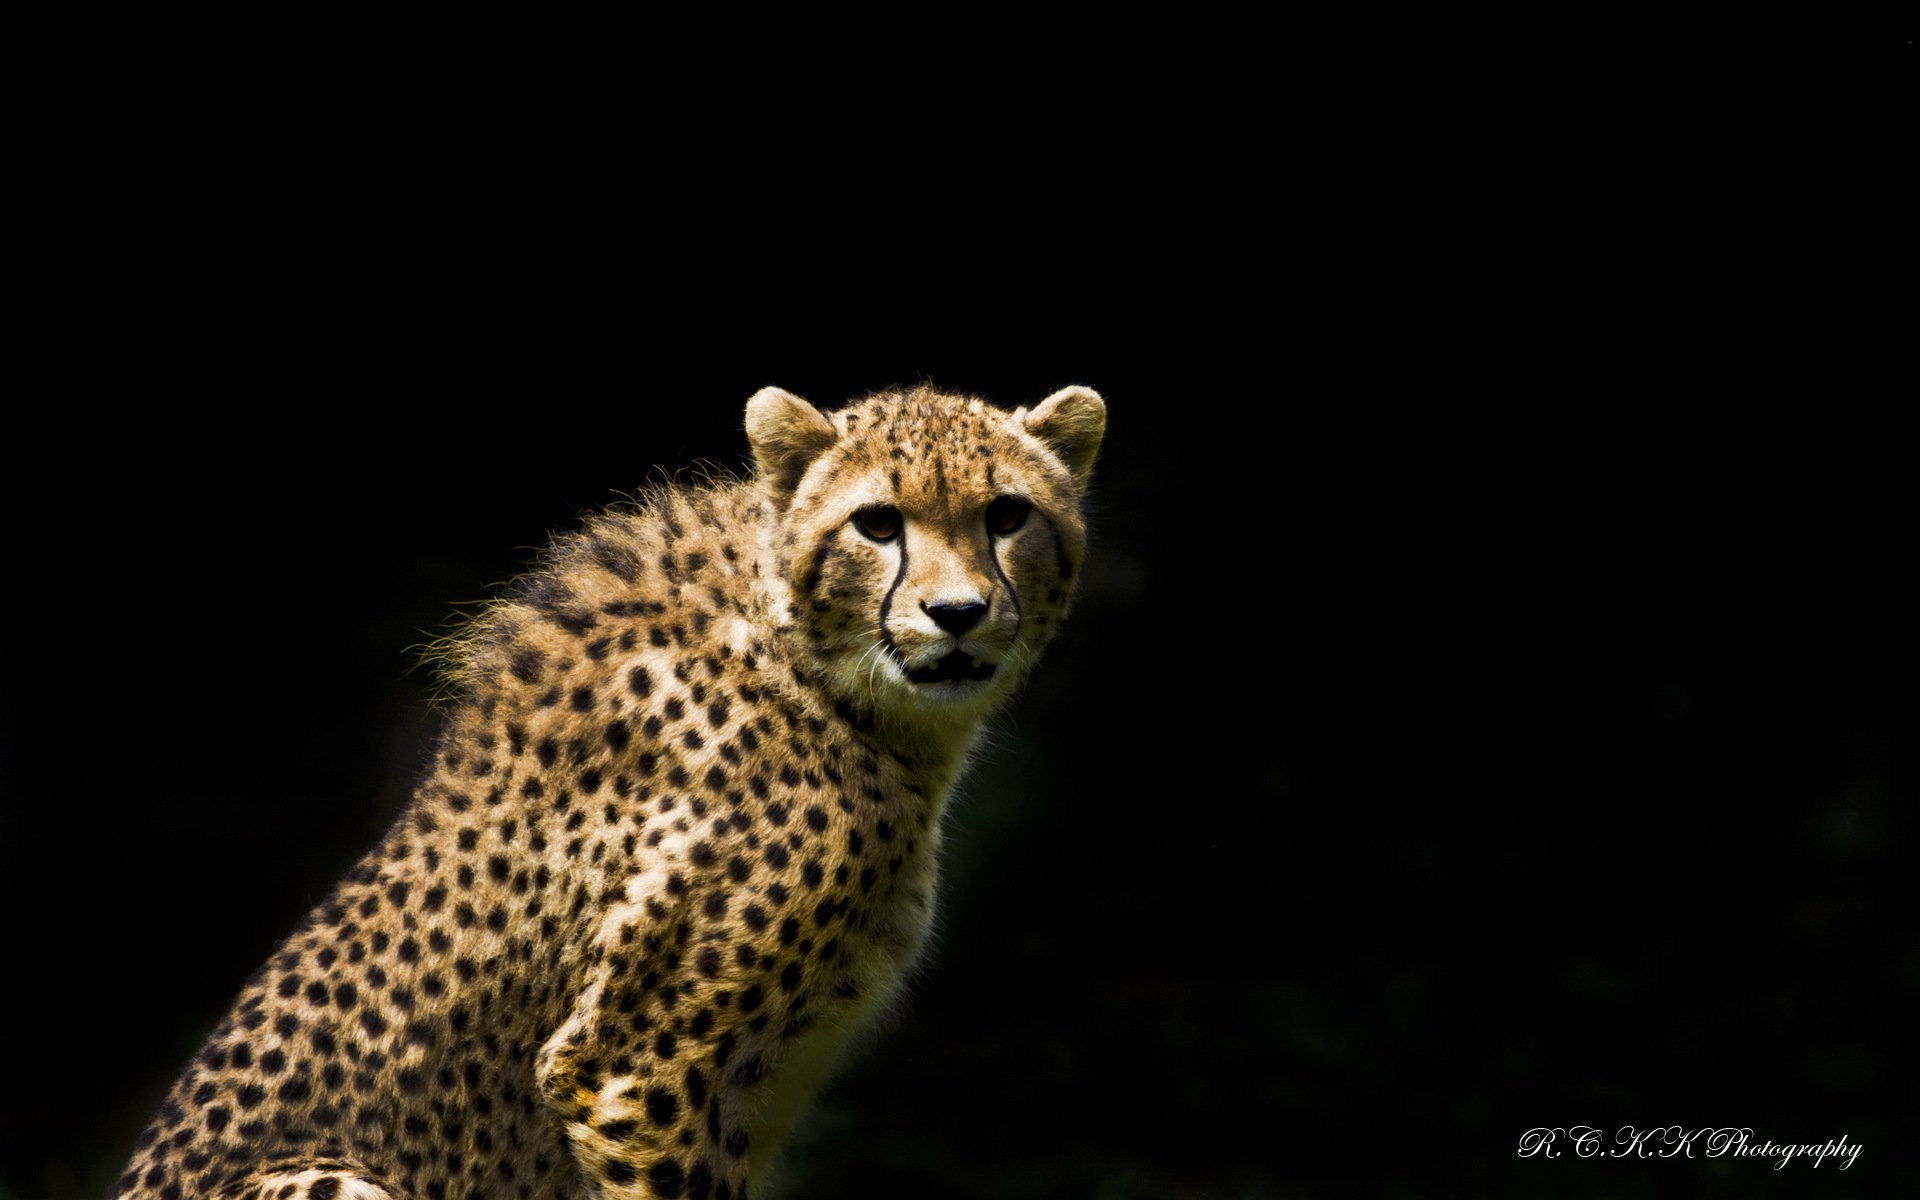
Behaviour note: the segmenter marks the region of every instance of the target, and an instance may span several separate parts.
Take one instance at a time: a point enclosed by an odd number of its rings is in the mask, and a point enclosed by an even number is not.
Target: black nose
[[[988,604],[980,602],[958,604],[937,604],[929,606],[922,602],[922,608],[942,630],[955,635],[962,634],[975,626],[988,610]]]

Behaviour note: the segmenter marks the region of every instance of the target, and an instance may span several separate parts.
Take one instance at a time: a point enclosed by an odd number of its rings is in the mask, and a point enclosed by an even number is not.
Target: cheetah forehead
[[[1004,490],[1027,492],[1049,489],[1063,472],[1062,466],[1016,426],[1016,413],[975,397],[920,388],[909,392],[880,392],[829,415],[840,437],[822,481],[837,487],[861,481],[846,492],[866,500],[886,500],[927,513],[976,507]]]

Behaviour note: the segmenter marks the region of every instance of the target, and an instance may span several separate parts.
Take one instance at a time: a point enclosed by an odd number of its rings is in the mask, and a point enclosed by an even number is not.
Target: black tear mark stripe
[[[903,520],[897,536],[900,554],[899,566],[895,578],[885,594],[879,612],[880,637],[882,645],[890,656],[905,670],[907,669],[903,656],[898,651],[890,632],[888,618],[895,594],[905,577],[908,564],[907,525]]]
[[[1011,603],[1016,617],[1014,640],[1018,640],[1023,620],[1023,610],[1018,593],[1010,581],[999,559],[998,546],[1008,539],[995,537],[989,532],[990,544],[990,559],[994,572]]]

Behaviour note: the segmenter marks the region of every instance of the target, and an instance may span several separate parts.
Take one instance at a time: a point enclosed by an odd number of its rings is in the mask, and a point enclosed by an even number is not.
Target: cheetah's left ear
[[[838,432],[828,418],[801,397],[771,385],[755,393],[747,402],[745,420],[747,433],[760,478],[775,506],[784,511],[805,472],[815,459],[838,439]]]
[[[1016,414],[1028,432],[1049,445],[1068,467],[1078,484],[1084,488],[1090,478],[1092,467],[1104,434],[1106,409],[1103,399],[1092,388],[1071,386],[1055,392],[1030,411],[1022,410]]]

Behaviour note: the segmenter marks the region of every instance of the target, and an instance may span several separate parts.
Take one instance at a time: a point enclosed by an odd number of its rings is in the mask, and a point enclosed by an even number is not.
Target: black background
[[[126,114],[111,189],[76,191],[74,267],[49,277],[46,358],[9,443],[8,647],[0,680],[0,856],[12,1011],[0,1095],[0,1196],[101,1192],[161,1093],[254,966],[397,812],[436,727],[419,650],[586,512],[669,467],[743,464],[742,404],[768,382],[828,404],[918,380],[1016,405],[1083,382],[1110,402],[1081,604],[957,804],[940,946],[905,1012],[823,1105],[794,1159],[804,1195],[1176,1197],[1891,1194],[1915,1179],[1912,1033],[1920,992],[1912,887],[1917,734],[1910,270],[1888,63],[1868,61],[1853,92],[1753,76],[1630,109],[1640,85],[1602,70],[1551,102],[1528,86],[1434,113],[1427,87],[1367,108],[1357,84],[1316,111],[1247,88],[1214,107],[1115,107],[1098,140],[1069,103],[1031,141],[1034,169],[984,183],[977,147],[919,174],[787,161],[709,193],[681,158],[609,158],[546,127],[449,143],[412,125],[313,157],[323,109],[170,148]],[[1858,1165],[1516,1158],[1526,1129],[1749,1125],[1759,1140],[1863,1144]]]

